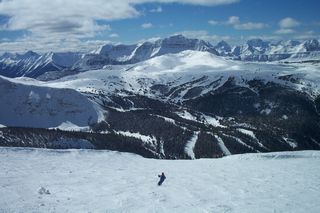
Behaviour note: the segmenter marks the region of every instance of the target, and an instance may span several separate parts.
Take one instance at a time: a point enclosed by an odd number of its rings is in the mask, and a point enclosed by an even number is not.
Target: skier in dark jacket
[[[160,178],[160,179],[158,183],[159,186],[162,185],[162,184],[166,178],[166,177],[163,172],[161,173],[163,174],[157,176]]]

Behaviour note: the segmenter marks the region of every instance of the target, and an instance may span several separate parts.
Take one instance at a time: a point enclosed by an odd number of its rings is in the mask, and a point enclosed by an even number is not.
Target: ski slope
[[[230,156],[221,159],[181,160],[174,161],[147,159],[132,154],[107,151],[77,150],[58,150],[7,148],[0,148],[0,212],[165,212],[301,212],[315,213],[320,211],[320,152],[316,151],[291,152],[262,154],[250,154]],[[157,186],[158,174],[163,171],[168,177],[161,187]]]

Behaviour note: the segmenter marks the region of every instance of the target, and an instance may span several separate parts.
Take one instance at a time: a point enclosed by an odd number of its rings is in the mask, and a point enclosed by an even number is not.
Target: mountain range
[[[120,45],[108,44],[91,53],[70,52],[60,53],[51,53],[40,54],[30,51],[23,54],[4,53],[0,58],[0,75],[11,77],[18,77],[22,76],[36,78],[43,80],[50,80],[88,70],[101,69],[109,65],[118,65],[133,64],[159,56],[172,53],[178,53],[186,50],[190,50],[208,52],[218,56],[224,57],[235,60],[265,62],[283,62],[287,63],[294,62],[316,62],[320,60],[320,46],[319,41],[315,39],[302,41],[292,41],[294,40],[274,42],[264,41],[260,39],[254,39],[247,41],[244,45],[232,46],[223,40],[215,45],[213,45],[208,42],[198,39],[193,39],[187,38],[181,35],[176,35],[168,38],[160,39],[152,42],[148,41],[131,45],[118,44]]]
[[[105,65],[99,69],[78,72],[54,80],[40,81],[36,79],[23,77],[15,78],[0,77],[0,92],[2,96],[0,103],[0,146],[19,146],[55,148],[82,148],[107,149],[137,153],[145,157],[175,159],[212,158],[241,153],[302,150],[309,149],[320,149],[320,70],[319,63],[261,63],[236,60],[219,56],[215,52],[187,50],[181,52],[164,54],[160,50],[155,54],[163,54],[133,64],[120,63],[115,65]],[[120,62],[119,57],[114,56],[113,60]]]

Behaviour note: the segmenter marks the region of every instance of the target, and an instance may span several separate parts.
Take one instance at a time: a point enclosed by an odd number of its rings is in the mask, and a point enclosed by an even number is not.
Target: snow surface
[[[189,141],[188,140],[185,147],[185,151],[188,156],[192,159],[195,159],[194,148],[196,143],[198,139],[198,136],[200,132],[196,131],[198,132],[194,132],[194,134]]]
[[[298,146],[296,141],[292,139],[286,137],[282,137],[287,144],[289,144],[292,148],[296,148]]]
[[[27,78],[11,79],[0,76],[0,92],[1,96],[0,103],[0,123],[6,126],[31,127],[42,128],[57,128],[69,130],[89,129],[89,125],[100,121],[103,117],[102,113],[97,104],[91,101],[85,96],[73,89],[57,88],[46,87],[43,83],[38,84],[39,81],[26,79]]]
[[[264,146],[258,139],[254,133],[253,131],[245,129],[239,128],[237,130],[242,133],[247,135],[254,139],[255,142],[261,147],[267,150],[270,150]]]
[[[226,127],[226,126],[221,125],[219,121],[219,119],[209,116],[205,115],[203,115],[203,119],[204,118],[206,123],[215,127],[227,128]]]
[[[320,211],[320,151],[289,152],[262,154],[249,154],[229,156],[221,159],[180,160],[176,161],[148,159],[132,154],[107,151],[79,150],[58,150],[7,148],[0,148],[0,212],[149,212],[250,212],[267,212],[316,213]],[[161,187],[157,186],[158,179],[157,175],[163,171],[167,178]]]
[[[183,112],[177,112],[176,114],[180,117],[187,120],[196,121],[197,119],[197,118],[187,111],[184,110]]]
[[[239,128],[237,129],[240,133],[241,132],[244,134],[248,135],[253,138],[257,140],[256,136],[255,136],[254,132],[246,129]]]
[[[126,131],[115,131],[116,134],[119,134],[124,136],[131,137],[139,139],[145,143],[147,143],[154,146],[157,144],[157,139],[153,136],[144,135],[139,133],[132,132]]]
[[[53,128],[48,128],[51,129],[58,129],[68,131],[76,131],[89,132],[90,130],[91,129],[87,126],[85,126],[81,127],[76,125],[69,121],[67,121],[62,123],[58,126]]]

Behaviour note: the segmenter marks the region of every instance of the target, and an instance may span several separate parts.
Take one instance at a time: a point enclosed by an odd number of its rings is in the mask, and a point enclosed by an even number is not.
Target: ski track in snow
[[[194,132],[194,135],[192,137],[187,143],[185,147],[185,151],[186,153],[191,159],[195,159],[194,148],[196,143],[198,139],[198,136],[200,132]]]
[[[133,154],[108,151],[26,149],[18,148],[0,148],[0,212],[149,212],[213,212],[217,213],[226,212],[301,212],[315,213],[320,211],[320,187],[319,183],[320,175],[320,151],[313,151],[235,155],[219,159],[181,160],[170,161],[164,160],[146,159]],[[158,174],[163,171],[168,177],[161,187],[157,186]],[[47,193],[38,193],[43,191]]]
[[[231,155],[230,151],[228,149],[225,145],[223,141],[219,136],[215,135],[215,138],[218,140],[218,144],[225,155]]]
[[[254,139],[254,140],[258,145],[266,150],[270,150],[262,144],[258,139],[254,133],[253,131],[245,129],[238,128],[237,130],[242,133],[247,135]]]
[[[155,146],[155,145],[157,141],[155,137],[153,136],[149,136],[138,133],[131,132],[127,131],[115,131],[116,134],[119,134],[124,136],[131,137],[139,139],[144,142],[149,144]]]

